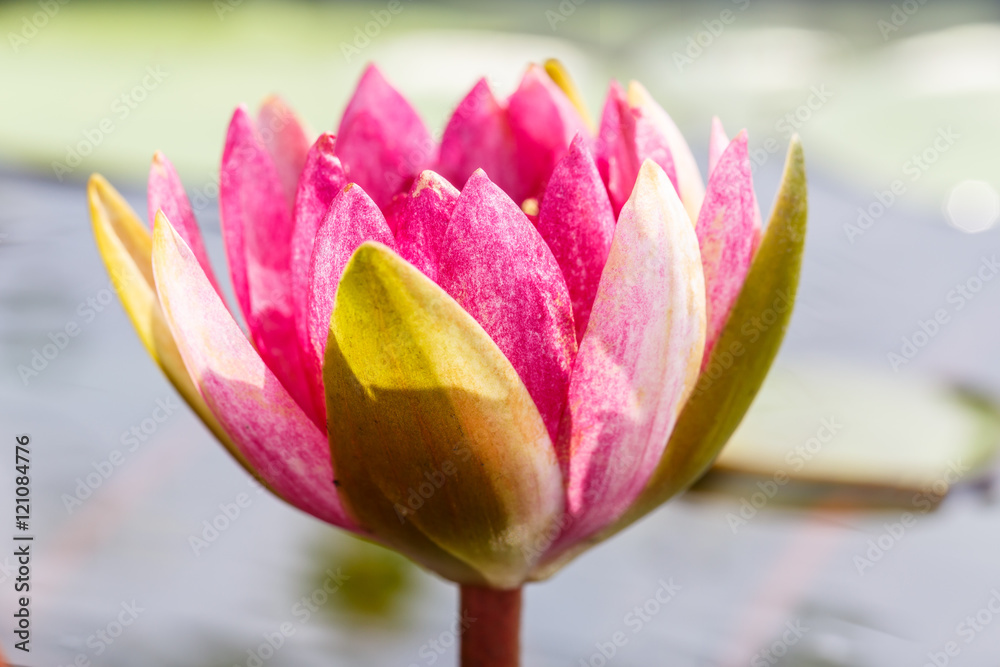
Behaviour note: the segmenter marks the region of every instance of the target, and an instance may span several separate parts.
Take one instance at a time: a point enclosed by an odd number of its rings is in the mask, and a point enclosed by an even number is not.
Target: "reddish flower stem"
[[[461,642],[461,667],[518,667],[520,650],[521,589],[500,590],[462,585],[461,590],[460,612],[463,631]]]

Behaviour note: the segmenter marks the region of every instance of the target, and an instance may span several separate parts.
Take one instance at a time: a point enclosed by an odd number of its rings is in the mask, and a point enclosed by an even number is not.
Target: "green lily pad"
[[[895,491],[900,498],[911,498],[914,493],[927,493],[938,501],[953,485],[979,477],[996,455],[1000,442],[1000,410],[988,400],[928,379],[847,367],[818,365],[775,366],[746,417],[716,461],[711,478],[701,488],[719,488],[720,477],[735,473],[783,485],[789,482],[846,487],[845,495],[865,490],[884,498]]]

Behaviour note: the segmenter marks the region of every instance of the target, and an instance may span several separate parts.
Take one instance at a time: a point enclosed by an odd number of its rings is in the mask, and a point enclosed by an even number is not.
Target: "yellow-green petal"
[[[100,174],[93,174],[88,183],[88,200],[96,243],[116,291],[144,346],[179,393],[217,438],[250,473],[254,474],[208,407],[191,380],[163,314],[154,285],[152,267],[152,238],[149,231],[122,196]]]
[[[346,268],[337,291],[324,365],[331,449],[342,497],[356,516],[380,540],[451,580],[504,588],[519,586],[540,555],[534,547],[562,516],[563,501],[561,475],[549,435],[535,405],[513,367],[481,327],[446,292],[385,246],[371,241],[359,247]]]
[[[555,84],[563,91],[579,112],[587,127],[593,132],[595,127],[593,119],[578,88],[561,61],[553,58],[545,61],[544,66],[545,71]]]
[[[704,474],[741,421],[763,382],[778,351],[790,318],[798,283],[807,222],[807,191],[803,151],[796,135],[791,141],[781,184],[769,223],[744,285],[707,365],[680,416],[657,468],[640,496],[619,521],[606,530],[535,572],[534,579],[544,578],[590,547],[625,528],[689,486]]]

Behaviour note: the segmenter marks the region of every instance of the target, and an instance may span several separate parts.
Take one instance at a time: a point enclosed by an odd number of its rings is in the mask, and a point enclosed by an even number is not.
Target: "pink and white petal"
[[[217,293],[222,293],[211,266],[198,225],[185,190],[173,165],[161,151],[155,151],[148,179],[147,195],[148,219],[151,225],[158,210],[162,210],[169,219],[175,222],[177,231],[193,251],[200,264]]]
[[[460,103],[450,118],[442,136],[437,171],[457,188],[462,188],[476,169],[482,168],[498,186],[518,203],[528,197],[529,185],[523,178],[518,168],[517,150],[505,105],[497,100],[487,81],[484,77],[479,81]]]
[[[634,163],[640,165],[647,159],[651,160],[662,169],[676,190],[680,193],[677,172],[677,166],[667,137],[648,107],[631,107],[629,116],[624,114],[623,132],[627,142],[627,147],[634,152]],[[630,196],[634,187],[635,179],[623,182]]]
[[[269,154],[262,144],[244,106],[236,109],[229,127],[220,176],[220,208],[222,232],[236,295],[253,341],[266,364],[318,425],[322,425],[322,413],[316,410],[302,366],[301,353],[295,326],[291,284],[290,251],[292,228],[292,213],[284,198],[278,172]]]
[[[728,317],[733,304],[740,292],[749,269],[759,232],[755,232],[755,202],[745,131],[741,131],[723,153],[711,175],[704,203],[697,222],[696,230],[699,242],[705,278],[707,307],[707,329],[704,359],[706,363]]]
[[[201,395],[248,463],[282,498],[315,517],[350,530],[359,529],[345,511],[334,485],[334,476],[326,433],[312,422],[269,369],[243,334],[205,275],[192,251],[161,214],[155,219],[153,247],[153,270],[159,301],[185,364]]]
[[[414,183],[409,193],[397,196],[387,213],[387,220],[395,235],[397,252],[426,276],[436,282],[442,246],[444,242],[446,230],[460,193],[445,178],[430,170],[425,170]]]
[[[541,236],[517,205],[479,169],[470,178],[458,199],[445,235],[437,282],[483,327],[514,367],[533,399],[550,434],[556,433],[564,404],[571,365],[577,348],[570,296],[559,265]]]
[[[697,239],[685,209],[663,170],[649,159],[642,166],[633,194],[622,210],[586,332],[575,362],[557,448],[566,480],[569,521],[553,550],[557,550],[595,533],[622,515],[642,490],[658,462],[683,405],[695,385],[704,346],[705,324],[705,293]]]
[[[265,99],[257,115],[257,129],[262,140],[276,166],[289,209],[294,205],[300,176],[306,161],[308,151],[313,142],[314,133],[307,129],[295,113],[280,97],[274,95]]]
[[[311,262],[316,234],[332,202],[347,184],[346,174],[340,161],[335,154],[335,136],[324,132],[309,151],[299,184],[294,211],[294,229],[291,244],[291,269],[292,293],[296,327],[300,345],[303,350],[309,350],[308,307],[308,297],[311,278]],[[316,395],[316,400],[321,400],[325,406],[325,398]]]
[[[365,71],[344,113],[338,130],[337,153],[346,168],[349,180],[361,186],[380,208],[388,206],[395,194],[406,190],[421,171],[435,163],[437,155],[437,147],[418,114],[404,97],[389,84],[374,65],[370,65]]]
[[[393,236],[380,210],[360,186],[352,183],[347,185],[333,201],[317,232],[310,262],[310,276],[307,317],[309,340],[305,355],[306,371],[311,383],[311,390],[323,398],[325,411],[325,394],[322,381],[322,366],[338,284],[345,268],[355,250],[366,241],[376,241],[391,248],[395,246]]]
[[[554,171],[541,203],[536,227],[557,260],[564,276],[572,302],[577,342],[581,340],[586,329],[604,266],[610,250],[615,224],[615,220],[608,195],[593,159],[579,134],[572,142],[570,150]]]
[[[718,116],[713,116],[711,126],[709,144],[708,169],[709,177],[713,171],[718,161],[722,154],[729,145],[730,140]]]
[[[655,129],[652,134],[658,138],[654,145],[659,152],[659,141],[664,141],[670,157],[672,168],[676,170],[676,178],[671,178],[692,221],[696,221],[705,195],[705,186],[695,158],[687,142],[671,117],[638,81],[632,81],[629,86],[628,97],[631,107],[641,110],[642,114]],[[655,153],[645,152],[640,145],[639,159],[652,158],[663,167],[669,176],[670,171]]]
[[[729,145],[730,141],[719,118],[715,116],[712,121],[709,148],[709,174],[711,174],[722,154]],[[761,239],[762,231],[762,217],[759,204],[754,191],[754,238],[752,246],[753,248],[752,254],[755,254]]]
[[[539,197],[544,191],[547,182],[554,168],[566,153],[573,138],[578,134],[589,137],[590,133],[580,113],[563,91],[555,84],[542,67],[532,64],[525,74],[518,88],[508,99],[508,115],[517,151],[517,165],[524,191],[524,197]],[[522,200],[514,199],[519,205]]]

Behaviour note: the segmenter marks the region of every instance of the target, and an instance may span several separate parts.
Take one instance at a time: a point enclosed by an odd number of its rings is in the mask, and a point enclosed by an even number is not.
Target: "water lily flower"
[[[148,205],[152,234],[105,179],[94,174],[87,189],[97,244],[142,341],[175,387],[238,461],[276,495],[314,517],[394,549],[463,587],[462,605],[477,622],[464,631],[463,665],[516,665],[520,586],[549,576],[581,552],[629,525],[686,488],[703,474],[746,412],[776,353],[794,303],[806,221],[806,189],[801,147],[794,137],[770,220],[764,228],[753,188],[745,131],[730,140],[717,120],[712,125],[707,184],[675,123],[640,84],[612,84],[595,133],[574,87],[558,63],[530,67],[511,96],[499,100],[483,79],[459,104],[437,142],[403,96],[372,66],[365,71],[335,134],[314,135],[279,98],[269,98],[254,118],[241,106],[231,118],[222,159],[220,185],[221,226],[236,301],[247,334],[224,299],[179,177],[166,157],[157,152],[149,176]]]

